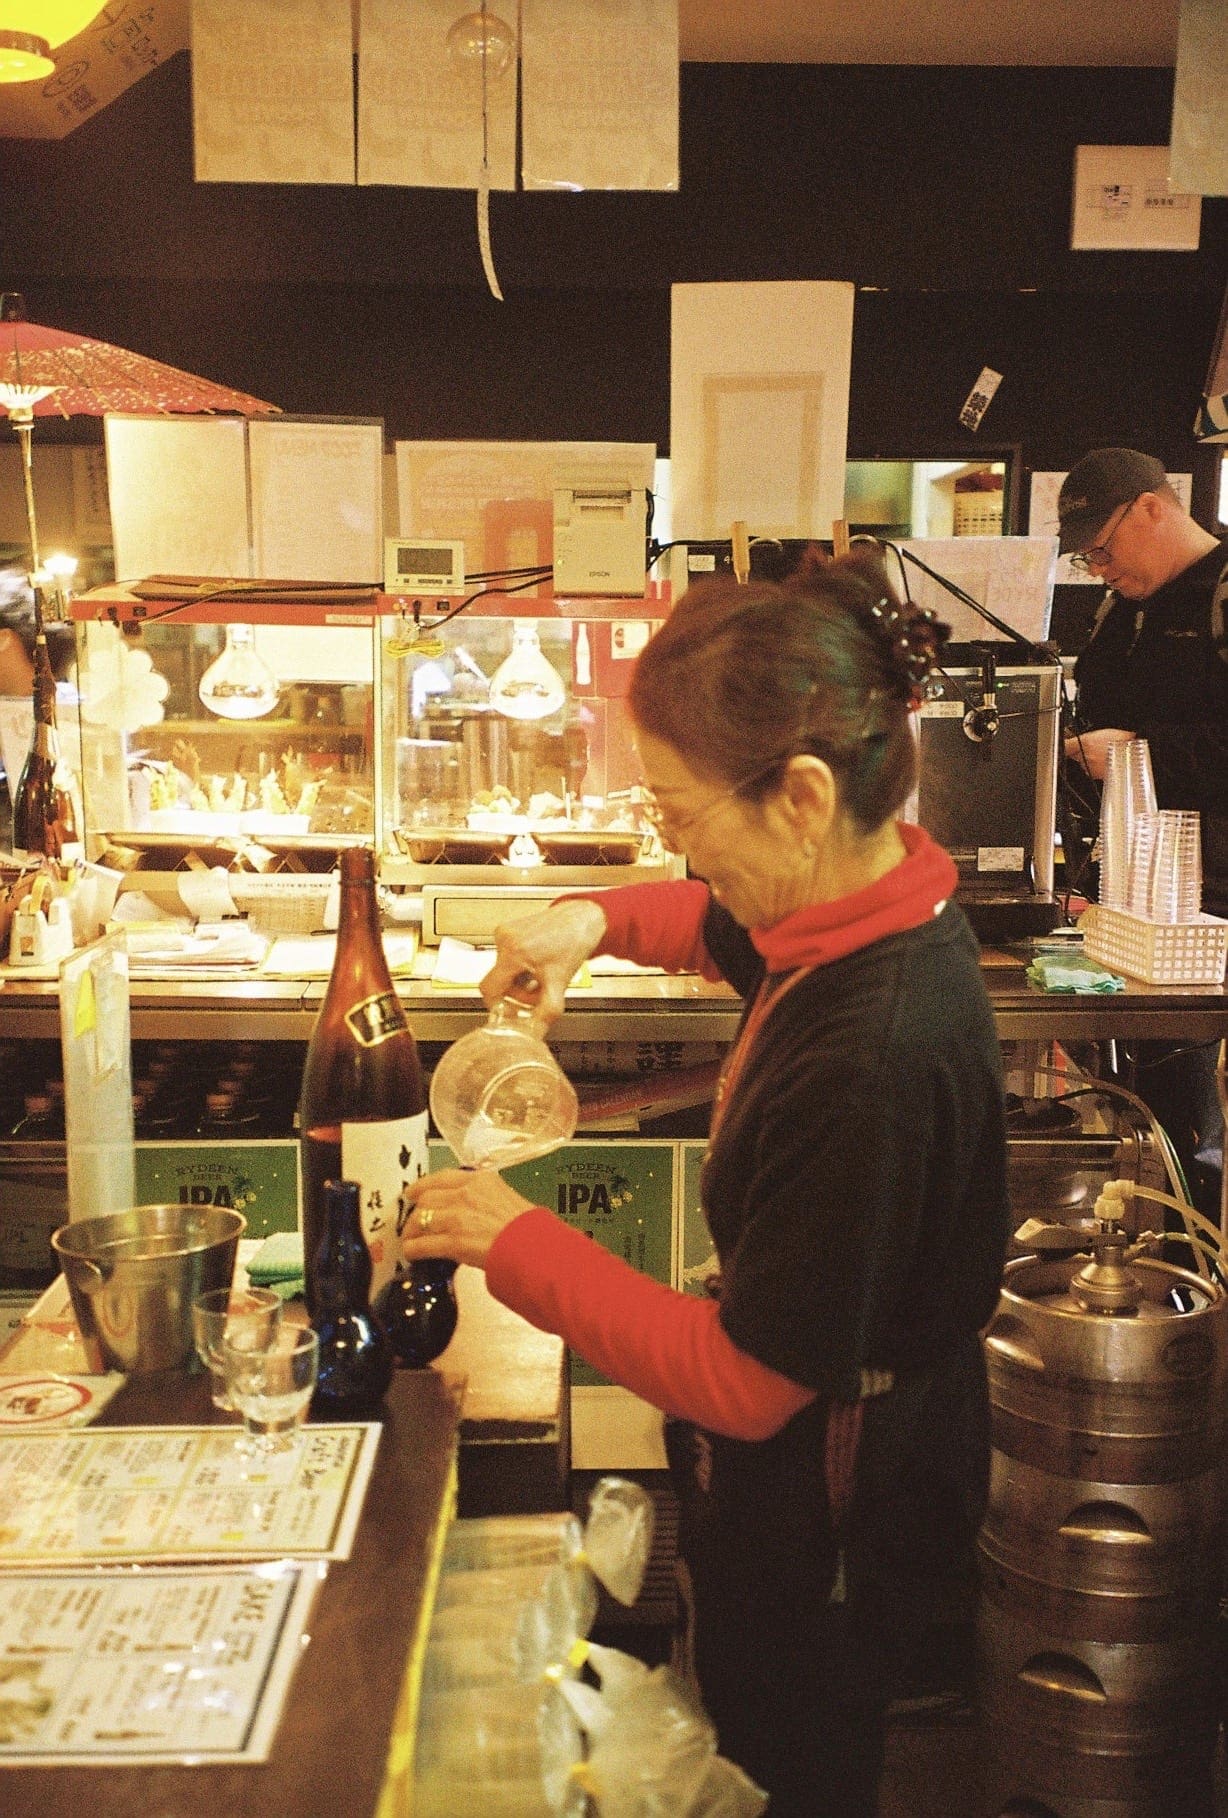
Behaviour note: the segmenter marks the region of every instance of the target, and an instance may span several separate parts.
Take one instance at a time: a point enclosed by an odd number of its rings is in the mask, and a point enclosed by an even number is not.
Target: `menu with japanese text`
[[[341,1559],[348,1558],[381,1431],[377,1423],[307,1424],[293,1448],[264,1456],[247,1451],[241,1431],[234,1426],[95,1428],[9,1433],[0,1447],[0,1568],[62,1568],[84,1563],[213,1560],[262,1558]]]
[[[175,1762],[255,1762],[267,1760],[322,1568],[283,1561],[273,1564],[175,1570],[20,1574],[7,1578],[0,1604],[0,1767]]]

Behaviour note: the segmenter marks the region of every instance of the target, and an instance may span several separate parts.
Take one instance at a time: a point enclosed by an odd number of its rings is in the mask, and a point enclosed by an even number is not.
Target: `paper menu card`
[[[0,1767],[89,1765],[136,1761],[152,1763],[267,1761],[322,1569],[282,1560],[274,1564],[147,1573],[116,1571],[13,1575],[0,1602]]]
[[[6,1435],[0,1450],[0,1572],[16,1567],[59,1567],[104,1562],[156,1564],[173,1561],[294,1557],[343,1559],[349,1556],[380,1433],[378,1422],[306,1426],[295,1448],[257,1460],[240,1450],[238,1426],[93,1428],[66,1432],[24,1432]]]

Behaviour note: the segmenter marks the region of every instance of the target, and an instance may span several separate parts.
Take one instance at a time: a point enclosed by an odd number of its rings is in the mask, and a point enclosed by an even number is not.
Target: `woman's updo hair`
[[[691,768],[759,801],[773,790],[789,757],[807,752],[822,757],[833,769],[843,805],[864,832],[879,827],[905,803],[916,782],[916,745],[909,718],[949,630],[932,613],[900,602],[891,590],[878,551],[858,548],[834,561],[817,551],[807,565],[783,582],[715,580],[691,586],[637,659],[628,702],[636,726],[673,748]]]

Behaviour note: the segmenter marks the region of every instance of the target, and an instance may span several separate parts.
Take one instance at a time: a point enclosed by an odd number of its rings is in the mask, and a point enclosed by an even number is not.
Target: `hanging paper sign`
[[[277,0],[276,4],[253,5],[250,0],[192,0],[192,68],[196,181],[291,183],[354,183],[353,29],[350,0]]]
[[[678,0],[522,0],[522,176],[525,189],[582,189],[671,190],[678,189]]]
[[[490,189],[514,189],[517,75],[515,34],[516,0],[488,7],[485,40],[475,29],[463,29],[477,14],[452,0],[419,0],[411,8],[402,0],[360,0],[358,71],[358,183],[478,189],[485,150]],[[485,82],[481,52],[485,43]]]

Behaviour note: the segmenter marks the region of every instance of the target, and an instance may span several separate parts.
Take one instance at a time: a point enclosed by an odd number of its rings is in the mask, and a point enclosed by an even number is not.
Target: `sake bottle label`
[[[372,1261],[371,1300],[395,1273],[400,1254],[400,1233],[409,1214],[402,1199],[409,1186],[428,1171],[427,1111],[403,1119],[341,1124],[341,1173],[343,1178],[361,1183],[361,1223]]]
[[[399,1034],[405,1033],[407,1027],[404,1011],[395,992],[374,995],[351,1007],[345,1014],[345,1023],[362,1047],[373,1047]]]

